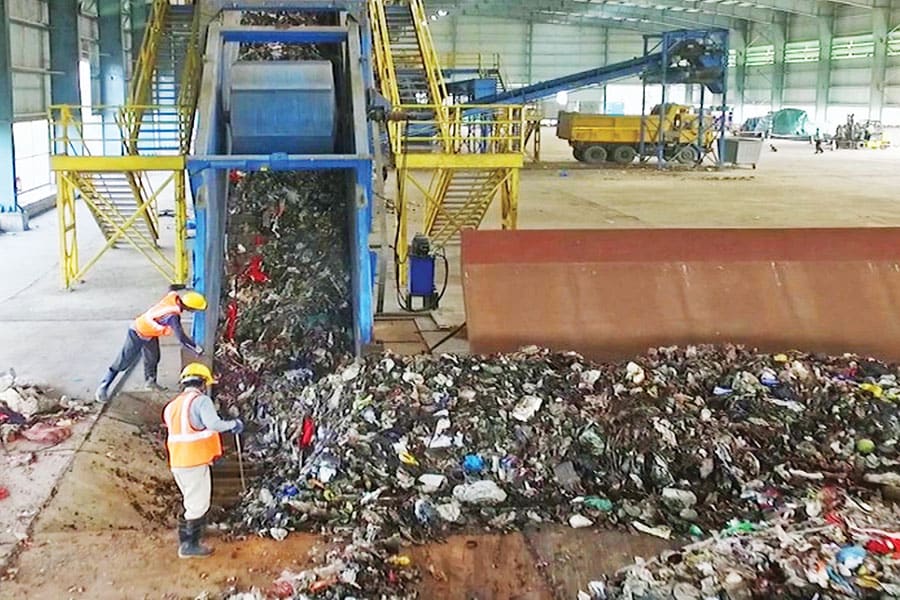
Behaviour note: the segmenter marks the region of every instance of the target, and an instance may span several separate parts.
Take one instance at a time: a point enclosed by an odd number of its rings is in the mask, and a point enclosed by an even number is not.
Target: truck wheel
[[[621,145],[614,148],[612,155],[613,161],[619,164],[627,164],[632,163],[637,153],[633,147],[624,145]]]
[[[607,149],[600,145],[595,145],[585,148],[582,152],[584,162],[591,164],[597,164],[605,162],[607,159]]]
[[[581,148],[575,147],[577,148],[573,148],[572,154],[575,159],[580,162],[584,162],[583,148]]]
[[[686,146],[677,151],[674,157],[676,161],[682,164],[693,164],[697,162],[700,157],[698,149],[693,146]]]

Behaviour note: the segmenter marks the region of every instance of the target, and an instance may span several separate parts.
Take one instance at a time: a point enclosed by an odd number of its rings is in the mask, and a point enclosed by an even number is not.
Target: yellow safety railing
[[[151,156],[180,154],[185,144],[189,143],[190,127],[193,117],[193,107],[164,106],[160,105],[133,105],[110,107],[105,106],[85,107],[74,105],[54,105],[49,108],[51,154],[83,157],[124,154],[138,156]],[[82,113],[111,114],[117,126],[116,131],[110,131],[99,116],[84,121]],[[117,145],[118,152],[107,152],[113,145]],[[173,133],[177,134],[176,141],[172,141]]]
[[[492,71],[500,71],[501,67],[501,58],[499,53],[452,52],[439,55],[440,63],[442,67],[452,69],[472,69],[476,70],[480,73],[486,73]]]
[[[180,113],[186,121],[180,141],[180,150],[184,155],[189,152],[202,74],[201,31],[201,11],[195,8],[191,34],[181,75],[179,94],[177,101]]]
[[[164,31],[169,5],[168,0],[154,0],[143,38],[139,54],[135,63],[133,76],[129,88],[129,103],[136,106],[146,105],[150,98],[159,45]]]
[[[448,94],[434,43],[428,25],[428,17],[422,0],[408,0],[414,24],[431,97],[441,133],[445,152],[452,152],[452,142],[450,134],[445,125],[447,119],[445,102]]]
[[[368,4],[370,20],[373,37],[373,51],[375,59],[375,68],[380,84],[382,95],[394,105],[400,104],[400,96],[395,74],[395,68],[391,51],[387,20],[384,8],[383,0],[369,0]]]
[[[460,105],[448,106],[422,105],[401,105],[391,114],[398,129],[398,135],[392,141],[395,154],[426,152],[450,152],[454,154],[481,154],[520,153],[524,151],[525,129],[525,111],[522,105]]]

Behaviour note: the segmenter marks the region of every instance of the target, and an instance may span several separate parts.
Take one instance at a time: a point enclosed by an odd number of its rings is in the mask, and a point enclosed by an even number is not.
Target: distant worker
[[[180,295],[172,290],[161,301],[136,318],[130,327],[124,344],[116,360],[109,368],[95,394],[95,399],[99,402],[106,402],[109,398],[109,392],[113,382],[118,374],[129,369],[142,354],[146,388],[152,390],[165,390],[157,382],[157,372],[160,355],[159,337],[174,334],[185,348],[199,356],[203,353],[202,347],[194,342],[184,331],[181,321],[182,311],[204,311],[208,305],[204,295],[194,291],[186,291]]]
[[[228,431],[238,435],[244,430],[241,419],[221,420],[207,391],[216,383],[209,368],[200,363],[191,363],[183,369],[180,379],[183,391],[164,407],[163,420],[168,430],[166,443],[169,465],[176,483],[183,497],[184,516],[178,520],[178,557],[183,558],[204,558],[212,554],[212,550],[200,543],[206,527],[206,516],[211,502],[211,484],[210,465],[224,453],[220,433]]]
[[[824,153],[823,145],[823,141],[820,130],[821,129],[817,128],[814,135],[815,149],[814,154]]]

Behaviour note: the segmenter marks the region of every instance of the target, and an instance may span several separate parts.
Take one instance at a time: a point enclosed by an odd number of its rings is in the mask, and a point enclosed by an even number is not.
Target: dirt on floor
[[[216,548],[215,556],[203,561],[178,560],[174,523],[180,510],[179,496],[166,467],[156,422],[165,397],[132,393],[119,395],[100,418],[58,486],[57,493],[39,517],[14,566],[0,579],[0,599],[55,598],[194,598],[207,591],[213,598],[234,589],[267,588],[284,570],[301,571],[324,549],[329,540],[310,534],[294,534],[282,542],[254,537],[228,541],[212,529],[209,542]],[[618,532],[576,530],[553,525],[507,535],[459,534],[446,540],[406,549],[422,572],[420,597],[466,600],[571,598],[593,578],[614,571],[637,555],[652,556],[669,544],[653,538]],[[234,463],[227,461],[215,486],[236,491]],[[218,488],[216,497],[222,500],[234,499]]]

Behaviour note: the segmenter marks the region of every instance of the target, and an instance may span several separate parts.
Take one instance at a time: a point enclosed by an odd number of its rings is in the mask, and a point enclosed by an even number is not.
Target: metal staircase
[[[125,242],[143,254],[156,269],[173,284],[187,281],[185,159],[190,147],[202,65],[200,13],[192,4],[170,4],[170,0],[154,0],[140,50],[136,57],[126,106],[102,108],[101,144],[94,133],[97,124],[83,121],[81,107],[52,106],[53,148],[52,168],[57,173],[63,282],[66,287],[79,280],[104,252]],[[85,267],[79,267],[73,205],[78,197],[84,200],[108,243]],[[169,185],[173,186],[175,202],[175,259],[171,259],[160,249],[157,201],[161,191]],[[121,137],[120,144],[110,144],[105,139],[114,124]],[[161,173],[162,177],[150,177],[152,172]]]
[[[458,243],[460,230],[479,227],[503,180],[503,173],[498,170],[452,170],[447,179],[447,186],[442,195],[443,202],[433,204],[426,218],[426,229],[429,233],[429,238],[437,248]]]
[[[375,70],[382,95],[393,104],[388,127],[398,182],[397,215],[398,236],[395,251],[398,267],[405,265],[407,253],[407,218],[412,191],[417,189],[424,199],[425,219],[422,230],[430,239],[436,250],[457,239],[461,229],[479,227],[485,214],[498,195],[503,198],[502,211],[504,228],[514,228],[518,193],[518,170],[522,167],[524,123],[521,107],[468,106],[466,111],[450,104],[446,84],[428,26],[428,18],[421,0],[368,0],[372,28]],[[423,184],[414,173],[431,173],[430,183]],[[400,279],[405,283],[406,269],[402,267]]]
[[[73,176],[73,181],[77,186],[106,239],[111,242],[112,247],[119,247],[123,241],[128,241],[144,249],[155,248],[158,236],[158,224],[153,213],[146,211],[139,212],[139,205],[136,198],[145,196],[144,192],[136,193],[134,187],[134,179],[127,173],[78,173]],[[117,232],[127,226],[130,231],[128,236],[116,236]],[[133,222],[128,221],[137,215]]]
[[[411,7],[405,3],[385,6],[385,13],[391,53],[393,60],[400,104],[409,105],[421,104],[426,105],[433,105],[441,103],[441,98],[434,97],[422,58],[422,53]]]

